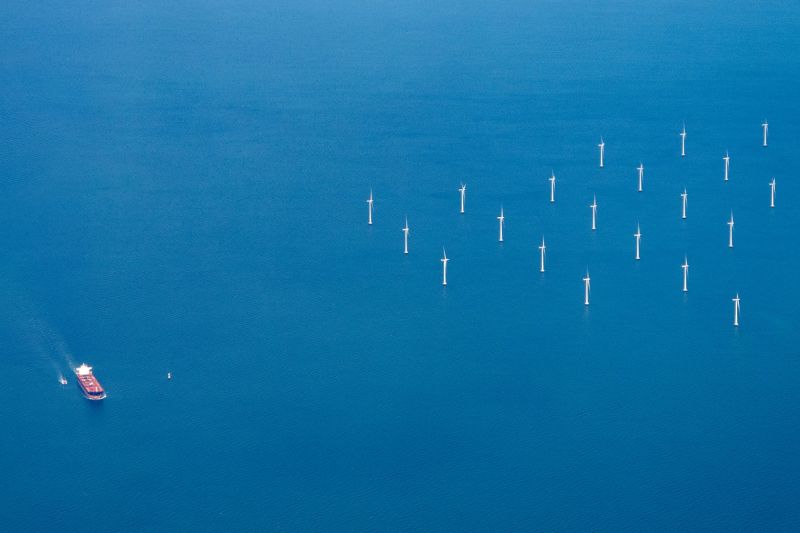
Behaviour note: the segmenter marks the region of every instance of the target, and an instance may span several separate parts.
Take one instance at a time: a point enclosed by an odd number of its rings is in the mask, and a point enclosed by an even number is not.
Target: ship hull
[[[99,401],[106,398],[106,394],[103,388],[99,382],[94,376],[89,369],[89,373],[81,374],[76,369],[75,374],[79,386],[84,397],[91,401]]]
[[[93,395],[87,392],[86,391],[83,387],[81,387],[81,391],[83,396],[87,399],[91,401],[98,401],[102,400],[106,398],[106,394],[104,392],[99,395]]]

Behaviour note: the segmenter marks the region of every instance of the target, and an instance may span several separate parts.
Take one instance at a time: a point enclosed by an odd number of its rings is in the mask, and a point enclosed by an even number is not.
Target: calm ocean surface
[[[8,2],[0,6],[0,347],[4,376],[0,397],[0,513],[3,531],[639,531],[643,530],[796,531],[800,528],[800,332],[798,328],[800,199],[800,4],[788,2],[643,3],[637,2],[253,2],[220,0],[195,2]],[[109,397],[98,406],[80,397],[69,364],[92,364]],[[592,305],[584,307],[582,278],[588,266],[592,279]],[[547,273],[538,273],[538,243],[547,238]],[[441,285],[441,246],[451,259],[446,290]],[[458,184],[467,183],[467,213],[458,215]],[[733,295],[742,297],[741,328],[733,328]],[[642,229],[642,261],[633,261],[636,222]],[[411,226],[409,256],[401,254],[404,216]],[[369,188],[375,192],[375,225],[366,225]],[[505,244],[496,242],[500,205],[506,215]],[[688,294],[681,292],[683,255],[690,261]],[[589,204],[598,195],[598,230],[592,233]],[[557,176],[556,204],[547,203],[551,168]],[[735,216],[735,249],[727,248],[730,210]],[[606,167],[597,168],[599,137],[606,141]],[[769,179],[777,178],[776,209],[769,209]],[[635,192],[639,161],[645,165],[644,193]],[[730,182],[722,182],[725,149],[731,153]],[[688,189],[688,220],[680,220],[682,188]],[[769,120],[769,147],[761,148],[762,120]],[[679,131],[685,121],[687,156],[681,159]]]

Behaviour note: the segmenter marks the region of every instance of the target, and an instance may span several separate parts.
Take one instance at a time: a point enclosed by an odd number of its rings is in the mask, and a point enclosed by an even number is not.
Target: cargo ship
[[[103,388],[92,372],[92,368],[84,363],[80,366],[74,369],[75,374],[79,385],[85,397],[90,400],[101,400],[107,397]]]

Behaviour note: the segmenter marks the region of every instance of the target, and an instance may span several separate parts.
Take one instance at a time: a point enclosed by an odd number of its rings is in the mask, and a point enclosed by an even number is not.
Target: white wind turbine
[[[689,257],[685,256],[685,260],[683,264],[682,263],[683,275],[683,292],[688,292],[688,270],[689,266],[688,262],[688,258]]]
[[[554,203],[555,185],[556,179],[554,174],[555,173],[551,171],[551,177],[549,178],[550,184],[550,203]]]
[[[441,261],[443,265],[443,286],[447,286],[447,264],[449,260],[446,255],[446,252],[443,246],[443,257]]]
[[[596,230],[596,218],[597,208],[598,206],[596,200],[596,196],[595,194],[593,201],[593,203],[589,206],[592,210],[592,231]]]
[[[639,224],[637,222],[637,231],[634,235],[634,236],[636,240],[636,254],[635,258],[636,260],[640,260],[640,242],[642,235],[641,233]]]
[[[544,236],[543,236],[542,240],[542,244],[538,247],[540,251],[540,271],[541,273],[545,272],[545,256],[546,248]]]
[[[590,278],[588,268],[587,269],[586,275],[583,279],[585,288],[585,292],[584,305],[588,306],[589,304],[590,286]]]
[[[729,175],[729,169],[730,157],[728,151],[726,151],[726,153],[724,157],[723,156],[724,164],[724,181],[728,181]]]
[[[731,300],[734,302],[734,326],[738,327],[739,325],[740,300],[739,294],[737,293],[735,297]]]
[[[726,223],[729,225],[729,243],[728,247],[733,249],[733,238],[734,220],[733,215],[731,210],[731,216],[730,221]]]
[[[465,211],[465,196],[466,186],[462,181],[460,188],[459,187],[460,195],[460,212],[462,215]]]
[[[367,201],[369,210],[368,213],[368,224],[371,225],[373,224],[372,220],[373,206],[373,193],[371,188],[370,193],[370,195]]]
[[[504,221],[505,217],[504,216],[503,208],[501,205],[501,212],[499,216],[497,218],[499,222],[499,242],[503,242],[503,231]]]
[[[682,132],[680,133],[681,139],[681,156],[685,158],[685,141],[687,133],[686,134],[685,123],[683,126]]]
[[[640,164],[638,168],[637,166],[638,174],[638,192],[642,192],[643,190],[643,174],[644,168],[642,163],[640,161]]]
[[[600,158],[599,163],[600,168],[604,168],[604,148],[605,144],[603,139],[601,136],[601,140],[598,145]]]
[[[765,147],[767,146],[768,127],[768,123],[766,119],[765,120],[762,124],[763,132],[763,142],[762,146]]]
[[[687,202],[688,194],[686,189],[685,188],[683,193],[681,193],[682,201],[682,218],[685,219],[687,218]]]
[[[406,217],[404,229],[403,227],[402,230],[404,233],[404,254],[408,254],[408,237],[410,229],[409,229],[407,217]]]
[[[774,177],[773,177],[770,183],[771,194],[770,207],[773,208],[775,207],[775,200],[776,182]]]

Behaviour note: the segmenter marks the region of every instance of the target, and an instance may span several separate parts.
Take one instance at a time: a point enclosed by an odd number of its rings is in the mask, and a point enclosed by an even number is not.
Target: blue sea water
[[[0,347],[4,376],[0,397],[0,513],[3,531],[795,531],[800,529],[800,358],[797,303],[800,106],[800,4],[788,2],[401,2],[213,1],[142,2],[44,1],[0,5],[0,244]],[[80,397],[68,365],[85,361],[93,365],[109,396],[98,406]],[[547,273],[538,273],[538,244],[544,234],[548,244]],[[584,307],[582,278],[588,267],[592,280],[591,306]],[[505,243],[497,243],[497,217],[502,204],[506,216]],[[467,213],[458,215],[458,184],[467,183]],[[450,257],[447,288],[441,287],[441,247]],[[734,329],[732,296],[742,297],[741,327]],[[641,261],[633,261],[636,222],[643,232]],[[598,231],[591,232],[589,204],[598,195]],[[689,293],[681,292],[683,255],[689,259]],[[375,224],[366,225],[369,189],[375,194]],[[404,216],[411,227],[409,256],[402,255]],[[557,175],[556,204],[548,204],[550,170]],[[730,210],[735,216],[735,249],[727,248]],[[635,192],[638,163],[645,164],[644,193]],[[606,141],[606,167],[597,168],[599,137]],[[722,182],[724,151],[731,154],[731,180]],[[688,190],[688,219],[680,220],[680,192]],[[769,209],[769,179],[777,179],[776,209]],[[761,147],[762,120],[770,121],[769,147]],[[686,158],[679,157],[682,124],[688,131]]]

